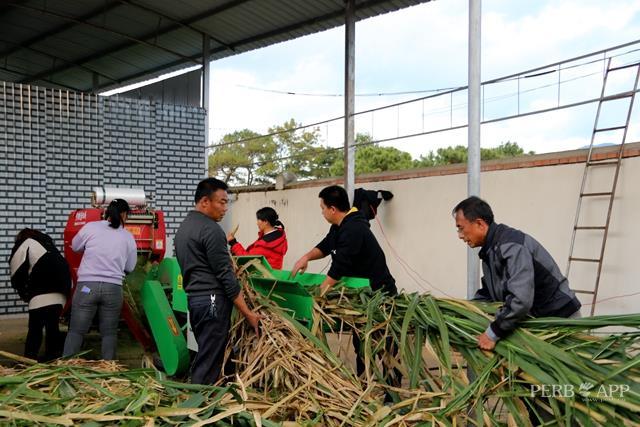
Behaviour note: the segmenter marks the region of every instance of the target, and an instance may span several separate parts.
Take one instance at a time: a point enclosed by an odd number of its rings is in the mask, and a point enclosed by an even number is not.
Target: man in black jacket
[[[536,317],[579,317],[580,303],[569,287],[568,282],[551,256],[541,244],[525,233],[502,224],[495,224],[491,207],[480,198],[472,196],[459,203],[453,210],[459,238],[473,248],[480,247],[479,257],[482,261],[483,275],[481,289],[477,291],[474,300],[499,301],[504,303],[496,313],[495,319],[478,339],[478,346],[484,350],[492,350],[500,338],[504,338],[517,327],[518,323],[530,315]]]
[[[248,308],[233,270],[230,256],[227,247],[226,235],[218,223],[226,213],[228,206],[227,184],[215,178],[207,178],[199,183],[195,195],[195,209],[187,215],[176,234],[174,242],[176,256],[182,272],[184,289],[187,294],[190,324],[199,349],[191,365],[191,382],[199,384],[212,384],[216,382],[221,372],[225,349],[230,328],[230,318],[234,304],[258,334],[259,315]]]
[[[355,208],[350,209],[348,196],[343,187],[333,185],[325,188],[319,193],[321,212],[323,216],[331,225],[329,232],[322,241],[298,260],[293,267],[292,275],[305,271],[309,261],[320,259],[331,254],[332,262],[326,278],[320,287],[322,296],[330,289],[344,276],[360,277],[369,279],[372,290],[376,291],[380,290],[392,296],[397,294],[395,281],[388,269],[384,253],[370,229],[368,220]]]
[[[348,196],[344,188],[335,185],[324,188],[319,194],[321,211],[323,216],[331,225],[329,232],[324,239],[295,263],[291,275],[295,275],[306,270],[309,261],[323,258],[330,254],[332,259],[331,266],[324,281],[321,285],[321,296],[327,293],[343,276],[360,277],[369,279],[372,290],[384,292],[387,296],[395,296],[397,292],[395,281],[387,266],[384,253],[370,229],[368,220],[355,208],[350,209]],[[359,354],[360,344],[359,338],[354,333],[353,342],[356,353],[357,374],[361,375],[364,371],[364,364]],[[394,385],[400,385],[400,372],[394,372],[395,377]],[[389,348],[393,354],[397,351],[393,348]]]

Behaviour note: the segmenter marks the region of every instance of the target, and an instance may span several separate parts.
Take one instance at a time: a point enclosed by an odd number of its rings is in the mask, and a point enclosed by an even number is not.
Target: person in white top
[[[69,267],[66,261],[58,250],[50,236],[35,229],[25,228],[17,234],[9,261],[10,265],[11,284],[24,302],[28,303],[29,318],[28,323],[28,330],[25,346],[25,357],[46,362],[60,357],[62,353],[62,342],[63,338],[59,329],[59,318],[70,291],[71,279]],[[45,352],[42,358],[38,357],[43,338],[43,328],[45,332]]]
[[[69,329],[64,347],[63,356],[68,357],[80,352],[84,336],[88,331],[98,310],[99,312],[99,324],[102,343],[101,351],[102,359],[115,360],[117,341],[117,329],[123,301],[122,281],[126,273],[133,271],[137,260],[136,244],[133,236],[124,226],[129,210],[129,204],[124,199],[115,199],[110,203],[105,214],[106,220],[86,223],[72,240],[72,249],[76,252],[82,252],[83,256],[78,271],[78,281],[73,297]]]

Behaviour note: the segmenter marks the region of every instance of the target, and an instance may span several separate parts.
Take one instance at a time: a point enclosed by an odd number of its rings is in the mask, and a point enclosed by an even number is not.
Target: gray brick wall
[[[148,196],[153,197],[152,206],[165,211],[168,235],[172,235],[192,205],[193,190],[203,175],[204,161],[204,110],[195,107],[163,104],[114,97],[104,98],[90,94],[0,82],[0,315],[25,312],[26,308],[10,285],[8,261],[15,234],[23,227],[33,227],[49,233],[62,249],[62,234],[69,211],[89,206],[91,188],[99,185],[143,188]]]
[[[157,206],[162,206],[165,213],[168,234],[173,235],[177,229],[182,219],[193,206],[193,198],[195,186],[204,176],[204,159],[202,144],[196,145],[190,142],[196,137],[195,132],[200,130],[202,136],[204,131],[201,124],[204,120],[191,113],[194,107],[182,106],[171,106],[158,104],[156,107],[157,121],[155,141],[157,145],[156,154],[156,167],[164,172],[156,178],[155,202]]]

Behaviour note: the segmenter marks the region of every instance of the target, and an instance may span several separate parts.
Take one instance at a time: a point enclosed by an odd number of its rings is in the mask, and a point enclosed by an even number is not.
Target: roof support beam
[[[180,53],[153,43],[148,42],[108,28],[106,27],[94,24],[74,18],[74,17],[51,11],[45,9],[41,9],[29,6],[16,6],[24,9],[33,11],[71,21],[76,23],[94,28],[128,39],[137,44],[141,44],[146,46],[155,48],[161,50],[178,57],[186,61],[190,61],[196,63],[200,63],[200,62]],[[25,81],[20,83],[26,83]]]
[[[0,59],[10,55],[23,48],[28,48],[34,44],[44,40],[55,35],[63,32],[79,24],[76,22],[71,22],[40,34],[25,41],[18,43],[13,47],[4,51],[0,52]],[[86,21],[107,12],[121,5],[116,1],[105,5],[77,18],[79,21]],[[17,6],[17,4],[7,5],[6,7]]]
[[[75,91],[82,91],[78,88],[67,85],[62,84],[46,79],[41,79],[41,81],[48,83],[52,86],[54,86],[57,88],[62,88]],[[0,70],[4,70],[5,71],[16,75],[17,76],[23,76],[27,75],[23,72],[18,71],[6,67],[0,66]],[[6,82],[9,84],[18,84],[20,83]]]
[[[92,92],[97,94],[97,90],[99,87],[99,76],[97,73],[93,73],[92,78]]]
[[[345,61],[344,112],[344,163],[345,167],[344,186],[351,202],[354,200],[355,180],[355,150],[354,139],[355,85],[355,0],[347,0],[345,11]]]
[[[210,53],[210,40],[209,36],[205,34],[203,37],[202,76],[202,106],[205,112],[205,119],[204,157],[205,161],[204,168],[204,176],[209,177],[208,154],[208,148],[210,144],[209,136],[210,95],[210,68],[211,64]]]
[[[30,50],[41,55],[45,56],[54,60],[54,66],[56,61],[61,61],[65,64],[69,64],[85,70],[92,74],[96,73],[101,76],[113,82],[118,82],[116,79],[90,67],[71,61],[65,59],[58,56],[55,56],[46,51],[27,46],[21,46],[22,49]],[[18,45],[18,44],[11,41],[5,40],[0,40],[0,42]]]
[[[21,3],[25,3],[29,0],[6,0],[0,4],[0,15],[4,14],[7,10],[10,10],[13,5]]]
[[[223,12],[227,10],[238,6],[252,0],[233,0],[194,16],[181,22],[188,25]],[[137,42],[126,42],[82,58],[76,59],[76,63],[86,63],[137,45]],[[57,67],[53,67],[35,75],[30,78],[23,82],[30,82],[41,79],[43,77],[65,71],[73,67],[64,65]],[[154,38],[178,29],[181,27],[177,24],[172,24],[158,31],[151,32],[140,37],[141,41]],[[196,55],[188,56],[174,63],[178,64],[187,62],[200,63],[200,54]],[[225,47],[218,50],[225,50],[229,48]],[[161,68],[166,68],[166,65]],[[148,71],[143,74],[148,74]],[[126,80],[132,77],[128,77]]]
[[[262,33],[233,43],[234,46],[238,47],[246,44],[251,43],[284,33],[291,32],[317,23],[321,23],[329,20],[343,17],[344,13],[344,9],[340,8],[333,12],[297,23]],[[356,2],[355,9],[356,12],[362,9],[375,6],[386,2],[389,0],[363,0],[365,1]],[[213,53],[221,51],[223,49],[215,49]]]
[[[227,44],[218,38],[206,31],[199,29],[195,27],[190,24],[184,23],[154,8],[144,5],[142,5],[130,0],[119,0],[120,2],[125,4],[145,11],[156,15],[162,18],[170,21],[179,26],[190,30],[202,36],[206,35],[212,40],[223,46],[234,52],[234,47]]]
[[[231,43],[236,49],[250,43],[259,41],[284,33],[293,31],[314,24],[341,17],[345,14],[342,8],[318,17],[263,33]],[[179,66],[185,61],[175,61],[168,64],[164,64],[161,66],[125,77],[121,79],[124,82],[129,82],[138,78],[158,73],[164,70]],[[389,0],[368,0],[360,3],[356,3],[356,12],[364,8],[379,5]],[[216,48],[211,50],[211,56],[226,50],[226,48]],[[243,3],[251,0],[236,0],[237,3]],[[191,56],[191,58],[199,58],[200,54]],[[112,85],[103,85],[102,89]]]

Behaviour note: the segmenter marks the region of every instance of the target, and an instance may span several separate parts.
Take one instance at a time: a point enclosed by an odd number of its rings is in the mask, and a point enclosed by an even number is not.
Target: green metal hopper
[[[308,287],[319,286],[324,280],[327,275],[311,273],[300,273],[291,278],[291,272],[287,270],[277,270],[272,268],[263,256],[240,256],[235,258],[238,265],[246,268],[249,281],[253,288],[262,294],[270,298],[280,306],[291,311],[294,317],[303,323],[310,324],[312,319],[313,296],[308,292]],[[349,288],[369,288],[369,280],[364,278],[343,277],[339,284]]]
[[[150,269],[147,273],[140,291],[140,298],[165,372],[170,375],[180,374],[186,371],[189,365],[189,353],[184,331],[176,319],[176,313],[187,313],[188,306],[186,293],[183,288],[181,271],[175,258],[164,258],[160,264]],[[250,283],[256,291],[270,298],[280,306],[290,311],[295,318],[304,324],[310,325],[312,321],[313,298],[309,291],[310,287],[320,285],[326,277],[324,274],[303,273],[291,278],[290,271],[273,269],[263,256],[241,256],[235,258],[238,265],[246,269]],[[339,284],[351,288],[369,288],[369,279],[344,277]]]
[[[182,287],[182,278],[176,258],[164,258],[157,269],[151,269],[141,289],[142,304],[165,372],[170,375],[180,374],[186,371],[189,365],[189,354],[185,336],[174,314],[174,309],[178,312],[187,312],[186,295]],[[166,293],[171,290],[173,308],[169,304]]]

